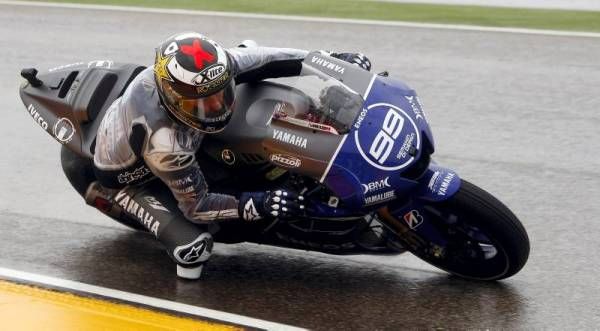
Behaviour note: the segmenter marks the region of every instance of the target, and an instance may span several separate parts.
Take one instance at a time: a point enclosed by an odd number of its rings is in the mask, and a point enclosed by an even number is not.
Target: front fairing
[[[370,87],[365,94],[365,102],[351,129],[342,142],[328,172],[322,178],[323,183],[335,193],[345,205],[353,209],[375,207],[385,202],[407,194],[418,187],[420,174],[411,173],[422,158],[428,158],[434,149],[432,134],[420,102],[415,92],[403,83],[389,78],[373,75]]]

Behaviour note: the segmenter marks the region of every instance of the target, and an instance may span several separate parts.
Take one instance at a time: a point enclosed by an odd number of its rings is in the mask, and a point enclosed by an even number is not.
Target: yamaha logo
[[[232,165],[234,164],[236,160],[235,155],[230,149],[224,149],[221,154],[221,157],[224,163],[225,163],[228,165]]]
[[[312,63],[318,65],[323,68],[328,69],[335,72],[340,74],[344,74],[345,70],[346,69],[342,66],[338,65],[323,58],[317,56],[313,56],[311,60]]]

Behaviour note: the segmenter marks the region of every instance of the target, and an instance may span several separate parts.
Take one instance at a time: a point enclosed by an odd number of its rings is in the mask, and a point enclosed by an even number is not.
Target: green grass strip
[[[73,2],[87,4],[98,4],[200,10],[289,15],[380,20],[473,25],[495,27],[508,27],[576,31],[600,32],[600,11],[582,11],[560,10],[503,8],[497,7],[443,5],[415,4],[353,0],[81,0],[77,1],[69,0],[55,0],[54,2]]]

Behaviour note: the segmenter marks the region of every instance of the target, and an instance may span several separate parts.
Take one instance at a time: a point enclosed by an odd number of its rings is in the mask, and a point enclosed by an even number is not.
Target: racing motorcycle
[[[226,129],[219,133],[207,135],[197,156],[209,186],[234,194],[248,189],[290,187],[303,193],[307,207],[306,214],[293,220],[265,222],[241,238],[220,240],[224,242],[246,241],[339,254],[398,254],[408,251],[425,261],[452,274],[475,280],[497,280],[509,277],[521,270],[528,258],[530,246],[527,233],[517,217],[502,203],[484,190],[461,178],[456,172],[433,162],[434,140],[419,98],[414,91],[402,82],[388,77],[387,73],[375,74],[318,52],[312,52],[305,58],[300,76],[266,80],[237,86],[235,112]],[[132,79],[145,68],[135,64],[106,61],[90,61],[70,64],[51,69],[39,75],[36,69],[25,69],[20,73],[25,79],[20,88],[20,96],[32,119],[67,149],[86,159],[93,158],[96,131],[106,110],[125,90]]]

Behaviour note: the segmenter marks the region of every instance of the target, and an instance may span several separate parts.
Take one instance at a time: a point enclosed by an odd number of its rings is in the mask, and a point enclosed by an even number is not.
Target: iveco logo
[[[55,137],[59,142],[64,143],[69,143],[72,139],[76,131],[72,122],[67,118],[62,117],[55,124],[53,129],[53,133]]]
[[[45,130],[49,129],[48,128],[48,124],[44,118],[42,117],[34,106],[35,105],[31,104],[27,107],[28,111],[35,121]]]
[[[371,182],[367,184],[361,184],[363,187],[363,193],[365,194],[378,191],[384,188],[388,188],[392,186],[387,182],[389,181],[389,177],[385,177],[387,178]]]

